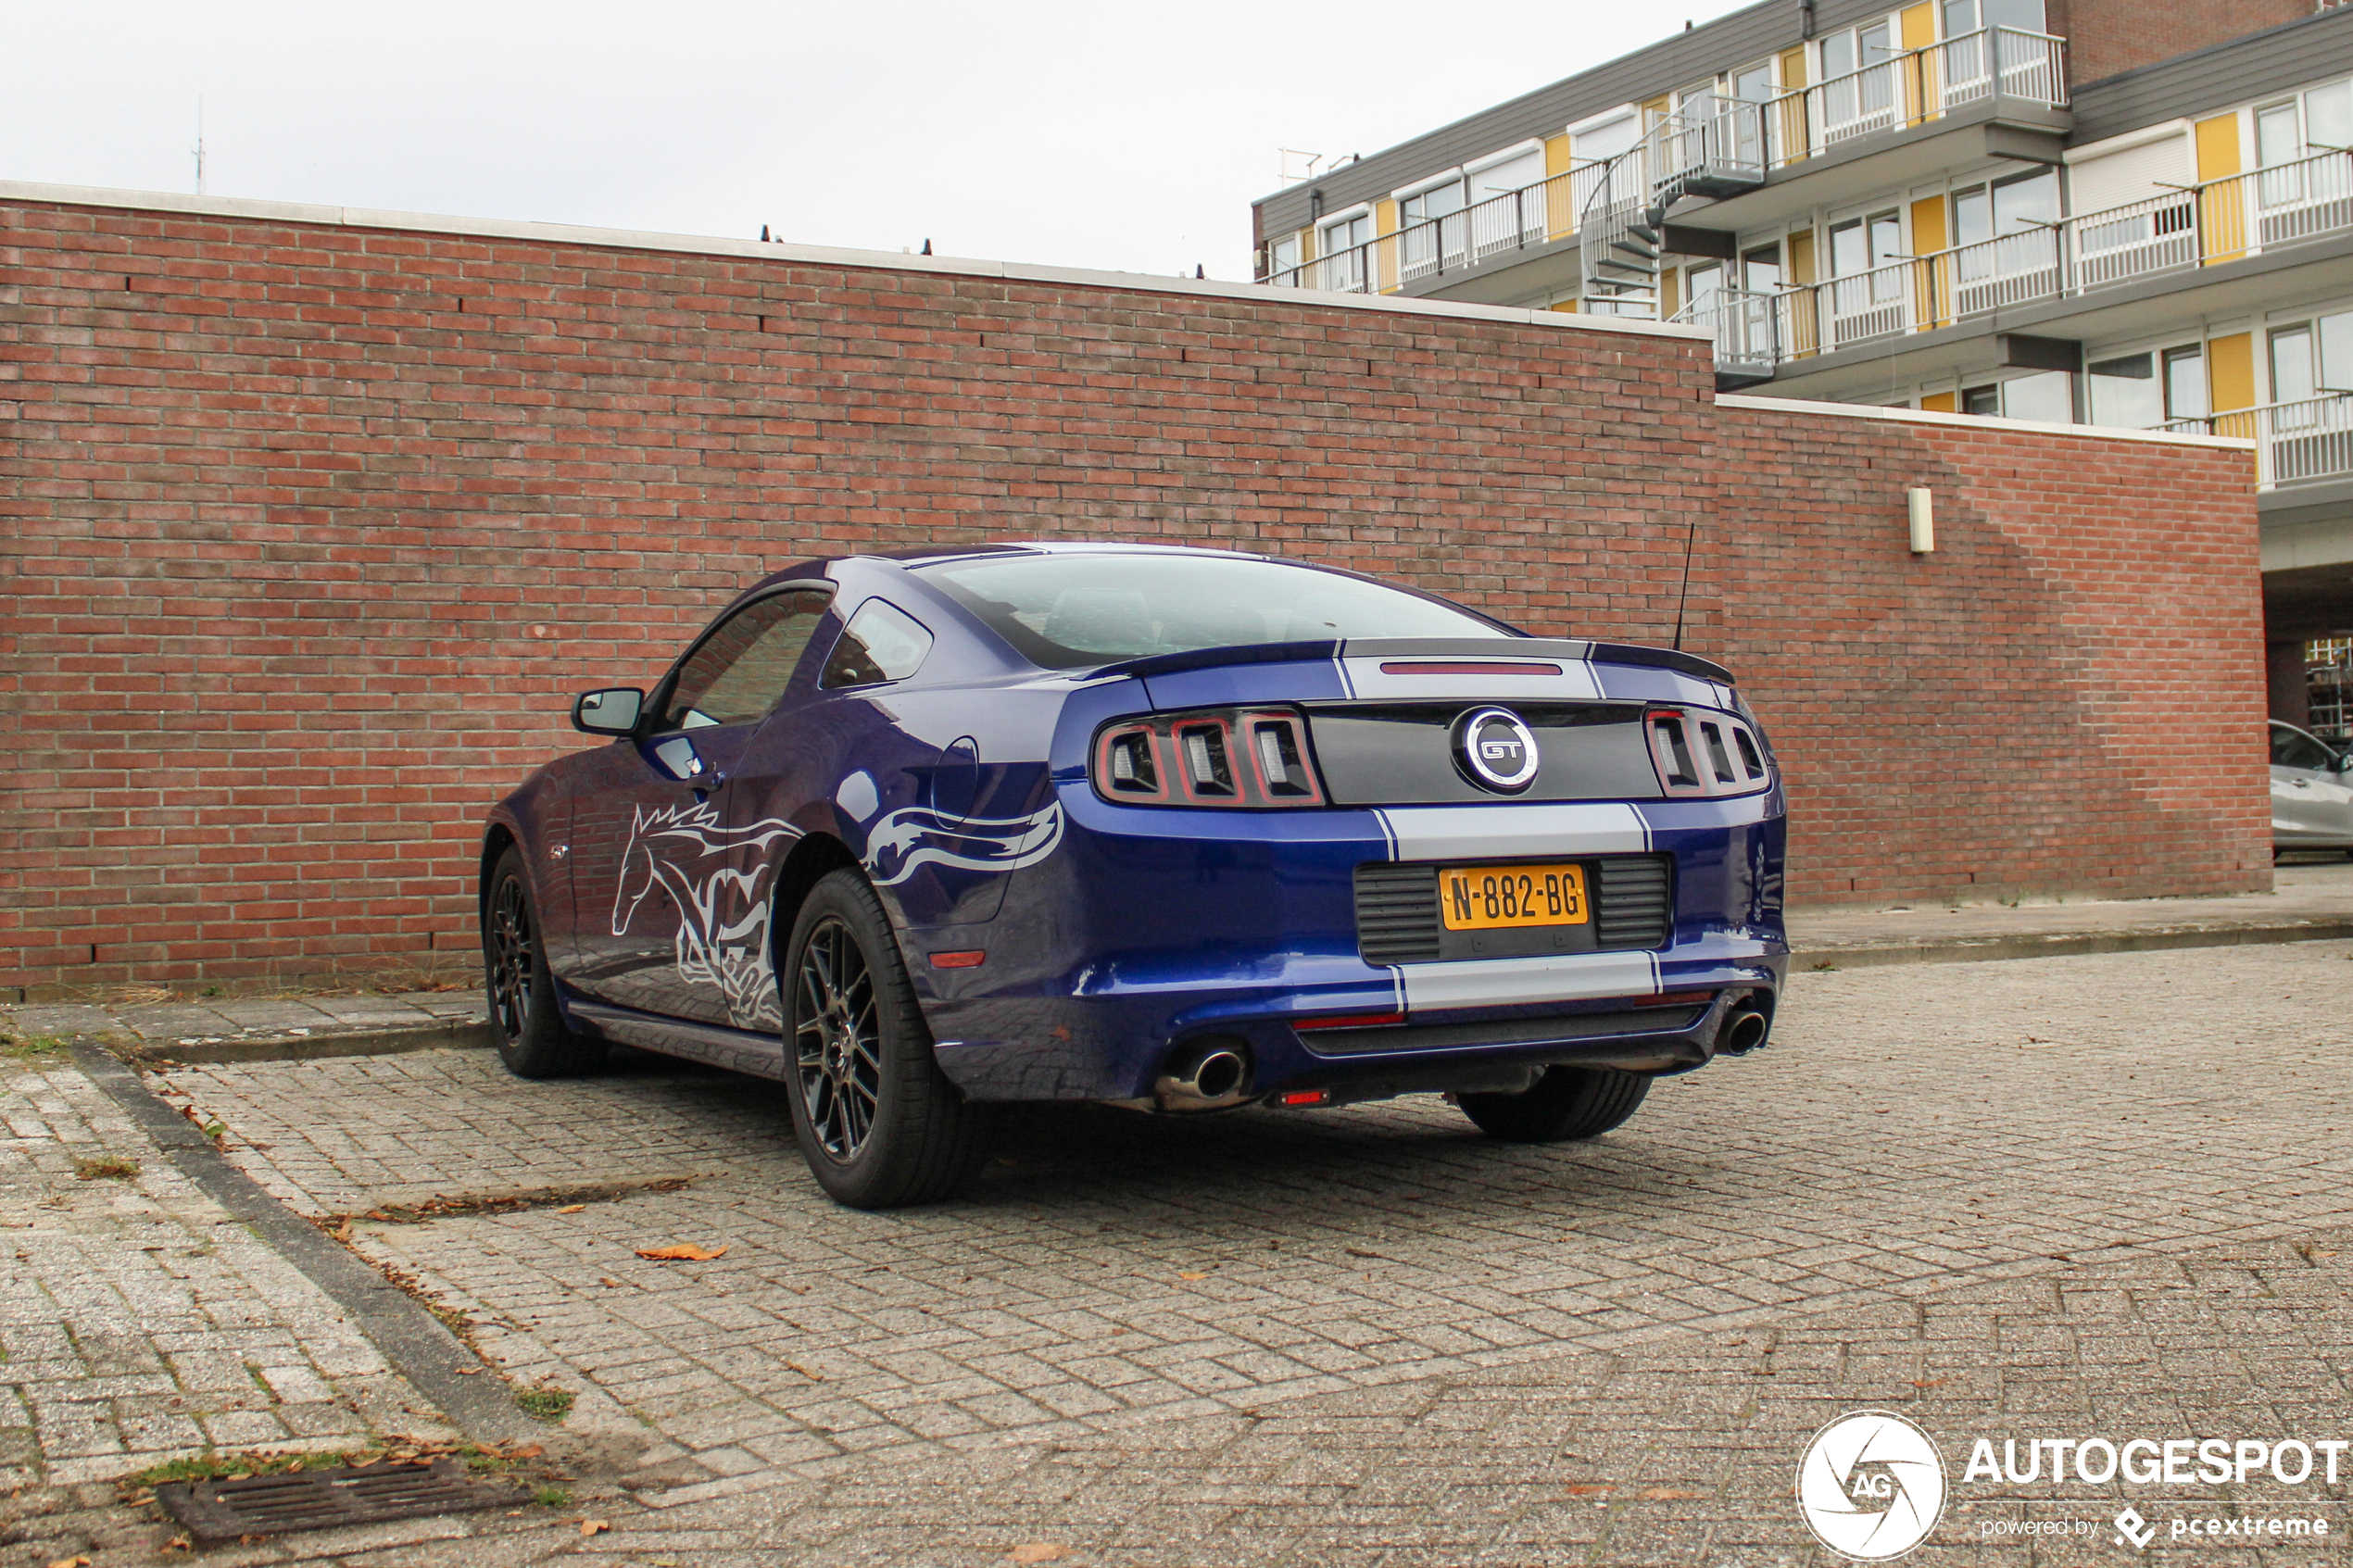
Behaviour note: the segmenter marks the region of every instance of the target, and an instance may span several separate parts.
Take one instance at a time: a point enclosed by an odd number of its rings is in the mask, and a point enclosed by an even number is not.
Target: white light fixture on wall
[[[1931,553],[1935,548],[1932,495],[1930,489],[1922,487],[1907,488],[1909,535],[1909,548],[1915,554]]]

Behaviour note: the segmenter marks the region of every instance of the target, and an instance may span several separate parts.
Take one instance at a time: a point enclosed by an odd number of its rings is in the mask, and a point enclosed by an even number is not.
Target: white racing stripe
[[[1592,953],[1468,960],[1398,966],[1407,1010],[1493,1006],[1654,994],[1661,990],[1655,956],[1646,951]]]
[[[1648,828],[1637,809],[1628,803],[1516,804],[1501,802],[1491,805],[1397,808],[1377,809],[1399,862],[1489,859],[1511,856],[1644,852],[1653,847]]]

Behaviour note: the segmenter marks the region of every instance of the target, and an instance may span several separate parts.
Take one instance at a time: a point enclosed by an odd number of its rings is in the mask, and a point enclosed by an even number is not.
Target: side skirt
[[[784,1043],[780,1037],[648,1013],[578,997],[568,997],[565,1010],[573,1026],[617,1043],[781,1082],[789,1080]]]

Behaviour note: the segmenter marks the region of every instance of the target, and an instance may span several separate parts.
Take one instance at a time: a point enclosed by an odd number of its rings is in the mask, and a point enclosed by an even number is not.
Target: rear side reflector
[[[1277,1105],[1289,1108],[1310,1107],[1327,1103],[1330,1098],[1330,1091],[1324,1089],[1309,1089],[1278,1093],[1273,1098]]]
[[[1367,1014],[1327,1016],[1293,1021],[1293,1028],[1302,1030],[1365,1027],[1404,1023],[1406,1016],[1403,1011]]]
[[[985,960],[985,950],[962,950],[929,954],[929,962],[935,969],[962,969],[980,966]]]
[[[1382,673],[1393,675],[1433,675],[1554,676],[1563,674],[1563,667],[1554,663],[1523,662],[1410,661],[1384,661],[1379,667]]]

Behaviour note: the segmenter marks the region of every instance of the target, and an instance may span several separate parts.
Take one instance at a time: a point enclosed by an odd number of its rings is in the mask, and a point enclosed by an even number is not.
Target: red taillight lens
[[[1646,710],[1643,721],[1653,759],[1663,789],[1671,797],[1699,797],[1749,794],[1768,787],[1772,780],[1762,745],[1743,721],[1730,715],[1707,709],[1660,707]]]
[[[1312,756],[1303,716],[1287,709],[1240,709],[1199,711],[1117,722],[1098,733],[1093,749],[1091,773],[1095,788],[1104,798],[1123,803],[1260,809],[1321,806],[1327,800]]]

